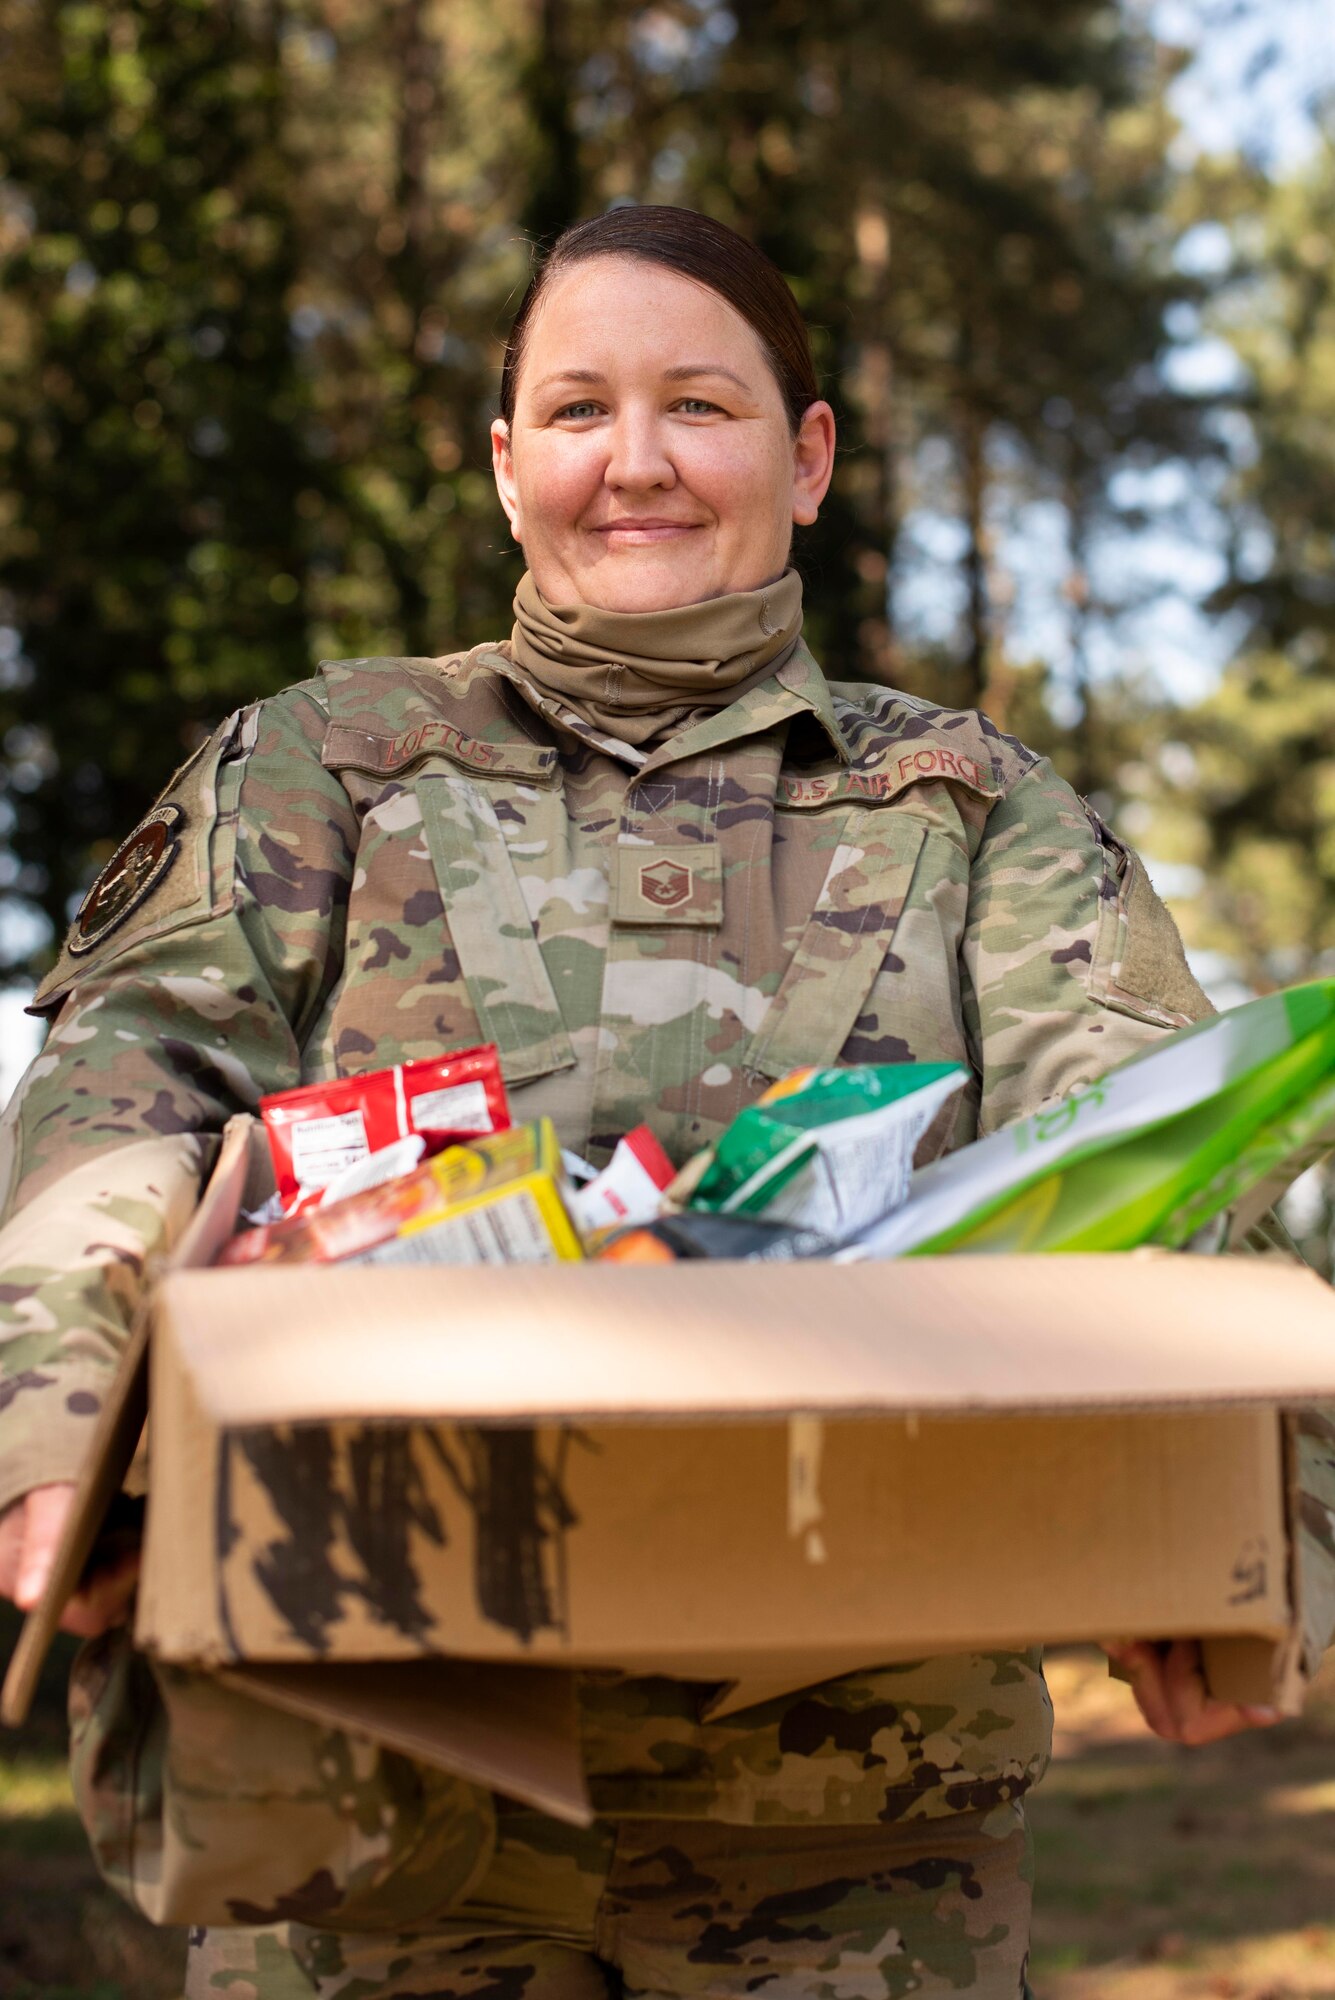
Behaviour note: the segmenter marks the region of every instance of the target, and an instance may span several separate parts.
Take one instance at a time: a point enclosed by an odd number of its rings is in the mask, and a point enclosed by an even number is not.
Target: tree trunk
[[[523,66],[520,81],[534,132],[534,163],[528,198],[519,217],[524,232],[538,244],[547,244],[581,216],[583,193],[579,140],[571,116],[573,65],[568,0],[535,0],[535,30],[530,58]]]
[[[980,411],[966,395],[959,425],[959,449],[964,518],[967,540],[963,563],[967,597],[965,649],[961,667],[959,707],[976,708],[984,703],[990,668],[990,609],[988,585],[986,423]]]
[[[1090,597],[1088,511],[1076,477],[1069,481],[1066,498],[1069,568],[1064,591],[1068,607],[1068,639],[1071,683],[1078,710],[1071,731],[1073,750],[1071,781],[1080,796],[1088,796],[1100,783],[1100,774],[1095,741],[1096,725],[1092,703],[1088,643],[1091,613]]]

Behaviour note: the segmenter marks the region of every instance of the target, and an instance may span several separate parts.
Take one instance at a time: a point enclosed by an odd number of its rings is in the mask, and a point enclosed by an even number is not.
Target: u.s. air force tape
[[[118,848],[98,876],[77,912],[66,946],[74,956],[92,950],[139,908],[170,871],[179,853],[186,816],[179,806],[168,804],[155,807]]]

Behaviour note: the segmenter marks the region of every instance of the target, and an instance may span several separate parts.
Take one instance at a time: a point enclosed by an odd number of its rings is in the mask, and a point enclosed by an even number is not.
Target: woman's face
[[[660,610],[759,587],[780,576],[787,562],[793,524],[814,522],[833,467],[834,421],[828,403],[812,404],[794,440],[780,390],[759,339],[747,322],[713,291],[662,267],[623,256],[589,258],[552,283],[529,326],[512,427],[493,424],[493,464],[501,500],[534,580],[546,601],[628,612]]]

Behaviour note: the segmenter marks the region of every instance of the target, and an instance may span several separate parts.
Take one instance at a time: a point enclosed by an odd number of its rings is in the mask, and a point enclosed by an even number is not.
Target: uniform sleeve
[[[0,1510],[36,1484],[78,1476],[110,1371],[122,1346],[146,1272],[172,1244],[190,1213],[225,1119],[299,1079],[301,1043],[341,967],[345,908],[356,845],[355,818],[343,788],[319,763],[326,718],[311,696],[295,689],[224,724],[102,872],[76,918],[60,962],[37,996],[54,1015],[47,1041],[9,1104],[0,1133]]]
[[[993,1130],[1092,1080],[1160,1036],[1212,1011],[1188,967],[1174,922],[1149,884],[1143,865],[1043,762],[992,813],[971,877],[969,920],[964,952],[966,1018],[982,1080],[982,1130]],[[1301,1670],[1310,1678],[1335,1633],[1335,1404],[1295,1412],[1294,1469],[1299,1501],[1295,1530],[1302,1585]],[[1259,1227],[1238,1248],[1245,1252],[1272,1247]]]
[[[1175,923],[1153,889],[1140,859],[1123,845],[1043,760],[992,811],[971,872],[968,915],[962,955],[964,1020],[981,1080],[980,1131],[986,1134],[1091,1081],[1167,1032],[1188,1025],[1213,1010],[1187,965]]]

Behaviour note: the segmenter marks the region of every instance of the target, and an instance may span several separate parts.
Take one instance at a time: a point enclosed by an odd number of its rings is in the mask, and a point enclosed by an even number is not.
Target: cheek
[[[689,454],[678,454],[678,470],[697,495],[713,509],[721,525],[741,535],[763,536],[774,522],[786,523],[789,512],[789,478],[786,458],[762,437],[738,439],[735,433],[700,431],[700,448]],[[727,438],[726,450],[714,441]]]
[[[520,514],[529,531],[555,533],[574,523],[601,485],[601,463],[590,449],[581,449],[581,439],[568,435],[533,438],[516,458],[515,468]]]

